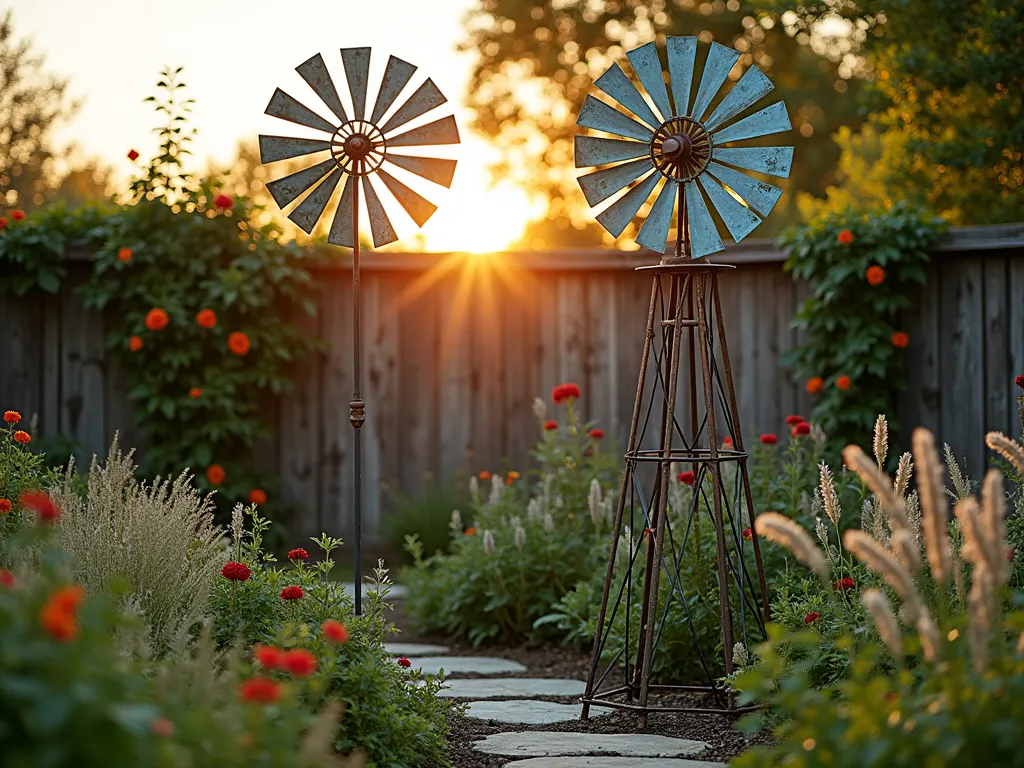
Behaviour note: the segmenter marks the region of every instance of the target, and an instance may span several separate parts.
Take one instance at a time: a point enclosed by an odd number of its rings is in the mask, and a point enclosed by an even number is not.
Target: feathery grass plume
[[[975,670],[979,674],[984,671],[988,655],[988,648],[991,637],[994,620],[994,585],[990,573],[986,569],[974,571],[971,590],[968,597],[968,615],[972,658]]]
[[[484,531],[483,539],[484,551],[489,555],[494,555],[494,534],[489,531]]]
[[[942,479],[943,468],[937,454],[934,439],[930,431],[920,427],[914,430],[912,441],[914,460],[918,475],[918,489],[922,513],[922,526],[924,534],[926,553],[933,578],[941,585],[945,585],[950,574],[951,554],[948,532],[948,506]]]
[[[912,578],[906,568],[896,560],[892,552],[865,532],[858,530],[849,530],[844,534],[843,541],[846,548],[871,570],[879,574],[897,593],[901,599],[904,618],[911,624],[921,614],[922,604]]]
[[[759,534],[789,550],[797,559],[816,573],[825,581],[829,582],[829,571],[824,554],[814,544],[807,532],[797,523],[781,514],[773,512],[760,513],[755,522],[755,530]]]
[[[886,418],[883,414],[879,414],[874,427],[873,440],[873,451],[879,470],[884,472],[885,462],[887,457],[888,445],[888,427]]]
[[[954,513],[963,537],[963,544],[960,550],[960,556],[974,567],[974,576],[976,580],[981,571],[990,570],[994,567],[999,567],[998,563],[993,563],[991,553],[980,523],[981,511],[977,501],[971,496],[959,502],[954,509]]]
[[[896,659],[900,659],[903,655],[902,648],[902,637],[897,621],[887,600],[880,590],[874,589],[867,589],[862,593],[861,601],[865,608],[872,617],[881,638]]]
[[[920,545],[922,540],[922,515],[917,490],[908,493],[906,497],[905,506],[909,527],[914,536],[916,542]]]
[[[534,414],[540,422],[545,422],[547,415],[547,406],[545,401],[537,395],[533,400],[532,409]]]
[[[1009,462],[1020,472],[1024,473],[1024,448],[1017,442],[1007,437],[1000,432],[993,431],[986,434],[986,443],[990,449],[998,453]]]
[[[829,567],[832,568],[834,564],[826,528],[822,518],[820,516],[815,518],[815,532],[826,558]]]
[[[839,522],[841,515],[841,510],[838,495],[835,489],[834,481],[832,473],[824,461],[819,464],[819,475],[820,491],[825,513],[831,521],[836,530],[839,531]]]
[[[891,538],[891,546],[912,575],[915,576],[920,573],[922,563],[920,549],[913,535],[909,530],[901,529],[893,534]]]
[[[488,503],[493,505],[499,503],[505,487],[503,476],[495,472],[491,477],[491,486]]]
[[[860,529],[874,533],[876,526],[876,512],[874,503],[869,499],[864,499],[861,506],[861,512]],[[881,530],[879,527],[879,537],[881,534]]]
[[[930,615],[926,612],[921,612],[917,618],[915,624],[922,646],[926,661],[933,661],[938,657],[939,641],[938,631],[934,621]]]
[[[244,506],[240,503],[236,503],[232,511],[232,533],[233,543],[237,546],[242,542],[244,535]]]
[[[913,473],[913,464],[910,452],[905,452],[900,458],[897,470],[894,491],[899,498],[905,498],[907,494],[909,483]]]
[[[591,482],[588,497],[588,504],[590,517],[595,527],[599,527],[602,516],[602,506],[601,489],[600,484],[595,477]]]
[[[849,445],[842,452],[845,464],[848,468],[856,473],[878,499],[881,506],[887,515],[891,531],[905,529],[909,527],[902,500],[898,498],[892,486],[889,478],[879,470],[859,446]]]
[[[992,469],[986,474],[982,488],[982,510],[979,521],[995,582],[994,586],[998,589],[1004,584],[1009,574],[1009,564],[1005,556],[1007,544],[1005,519],[1006,511],[1006,499],[1003,488],[1003,475],[998,469]]]
[[[955,502],[972,495],[972,484],[969,477],[962,472],[950,445],[947,442],[943,447],[943,452],[949,472],[951,482],[953,483],[954,491],[946,490],[947,495]]]

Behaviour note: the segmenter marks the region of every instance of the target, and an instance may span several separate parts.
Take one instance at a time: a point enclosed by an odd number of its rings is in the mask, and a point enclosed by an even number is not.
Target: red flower
[[[349,638],[349,634],[344,625],[337,621],[329,619],[324,621],[321,626],[323,636],[333,643],[338,644],[343,644],[347,642]]]
[[[886,274],[884,269],[876,264],[867,269],[866,274],[866,278],[869,285],[874,286],[880,285],[885,280]]]
[[[786,416],[785,423],[790,426],[794,426],[797,424],[804,422],[803,416],[795,415]]]
[[[128,152],[127,156],[129,160],[133,162],[138,159],[139,153],[133,148]]]
[[[8,219],[5,217],[0,217],[0,230],[5,229],[8,223]]]
[[[836,581],[833,585],[834,590],[841,591],[845,591],[855,587],[855,583],[853,579],[849,577],[844,578]]]
[[[170,737],[175,731],[175,727],[173,723],[165,718],[161,718],[153,718],[150,723],[150,728],[153,733],[164,738]]]
[[[5,569],[0,569],[0,584],[8,588],[13,587],[15,583],[15,579],[13,575],[9,570]]]
[[[465,536],[470,536],[475,535],[476,531],[476,527],[471,527],[465,531]]]
[[[491,472],[483,470],[478,473],[479,480],[486,481],[491,479]]]
[[[281,599],[286,600],[296,600],[300,599],[304,596],[304,592],[300,586],[288,586],[283,589],[281,593]]]
[[[753,536],[752,528],[745,528],[742,532],[742,536],[744,540],[752,540]]]
[[[250,341],[248,337],[245,333],[236,331],[231,333],[228,338],[228,346],[230,351],[237,356],[245,356],[250,349]]]
[[[9,499],[4,498],[0,498],[0,514],[5,514],[9,513],[12,509],[12,504]]]
[[[258,488],[250,491],[248,499],[250,503],[257,504],[265,504],[267,501],[267,497],[266,492]]]
[[[276,682],[270,679],[261,677],[254,677],[242,683],[239,690],[240,697],[245,701],[255,703],[268,704],[276,702],[280,696],[280,687]]]
[[[221,193],[216,196],[213,201],[215,207],[222,209],[232,208],[233,204],[233,198],[225,194]]]
[[[649,527],[645,527],[643,531],[643,536],[649,536],[652,532],[652,531]]]
[[[217,317],[215,312],[211,309],[202,309],[196,316],[196,320],[199,325],[204,328],[211,329],[217,325]]]
[[[74,639],[78,635],[77,608],[85,593],[83,588],[79,585],[71,585],[57,590],[49,597],[40,612],[40,621],[44,629],[53,637],[59,641],[66,642]]]
[[[133,253],[132,249],[125,247],[121,247],[118,252],[118,259],[123,263],[128,263],[132,259]]]
[[[59,510],[47,494],[41,491],[30,491],[22,494],[19,498],[19,505],[34,512],[42,522],[49,523],[55,523],[59,518]]]
[[[136,335],[132,335],[129,340],[129,349],[133,352],[137,352],[143,348],[143,341],[141,337]]]
[[[677,478],[678,482],[688,485],[693,485],[695,482],[695,473],[692,471],[683,471],[678,474]]]
[[[297,548],[289,551],[287,556],[289,560],[308,560],[309,556],[307,551],[303,548]]]
[[[726,436],[723,441],[722,446],[730,449],[733,445],[733,441],[730,436]]]
[[[605,433],[603,430],[595,428],[595,429],[590,430],[589,435],[592,439],[596,440],[600,440],[605,437]]]
[[[9,410],[5,411],[3,419],[7,424],[13,424],[17,423],[21,420],[21,416],[19,412]]]
[[[820,614],[812,611],[808,613],[805,617],[804,621],[805,625],[810,624],[816,621],[820,618]]]
[[[850,377],[846,375],[842,375],[837,378],[835,384],[838,389],[844,391],[848,390],[851,386],[852,382]]]
[[[411,667],[411,662],[408,658],[402,657],[397,660],[397,663],[401,666],[407,668]]]
[[[221,572],[223,577],[231,581],[239,581],[243,582],[248,580],[251,576],[251,571],[245,564],[233,561],[226,563]]]
[[[791,431],[791,437],[806,436],[810,434],[811,428],[809,424],[805,422],[801,422],[793,427]]]
[[[565,383],[554,387],[552,391],[552,399],[555,404],[560,404],[565,401],[571,399],[578,399],[581,395],[580,387],[574,383]]]
[[[272,670],[281,666],[283,654],[281,650],[275,647],[258,644],[253,649],[253,657],[265,670]]]
[[[226,474],[224,469],[218,464],[213,464],[207,469],[206,474],[207,480],[211,485],[218,486],[224,482]]]
[[[1015,383],[1019,388],[1024,389],[1024,374],[1020,374],[1015,379]]]
[[[544,425],[544,429],[548,431],[556,430],[558,425],[556,421],[552,420],[548,420]]]
[[[19,430],[15,432],[13,437],[14,441],[22,445],[27,444],[31,441],[31,436],[26,432],[22,430]]]
[[[1014,558],[1015,554],[1015,547],[1007,547],[1005,555],[1007,560],[1008,561],[1012,562]]]
[[[824,382],[821,377],[813,377],[808,379],[805,386],[807,392],[811,394],[819,394],[823,388]]]
[[[316,670],[317,664],[317,659],[311,652],[305,649],[293,649],[285,652],[282,657],[282,667],[295,676],[300,677],[307,676]]]
[[[152,308],[147,314],[145,321],[146,328],[152,331],[156,331],[161,330],[167,326],[169,322],[169,318],[167,312],[161,308]]]
[[[890,702],[898,700],[899,696],[898,692],[891,691],[886,693],[885,697],[885,701]]]
[[[773,445],[777,443],[778,439],[776,435],[771,433],[761,435],[760,442],[765,445]]]
[[[854,238],[853,233],[847,229],[842,229],[838,234],[837,239],[839,243],[843,245],[847,245],[853,242]]]
[[[198,387],[192,387],[189,391],[189,396],[193,399],[197,399],[202,396],[203,390]]]
[[[898,331],[892,334],[891,341],[894,347],[901,348],[906,348],[909,344],[909,336],[906,332]]]
[[[11,217],[16,221],[20,221],[24,219],[26,214],[21,209],[16,209],[11,212]]]

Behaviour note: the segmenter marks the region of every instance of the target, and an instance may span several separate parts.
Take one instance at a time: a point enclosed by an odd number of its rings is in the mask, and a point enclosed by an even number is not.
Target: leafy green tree
[[[794,125],[799,149],[787,188],[822,194],[835,180],[834,171],[839,152],[831,137],[841,125],[857,125],[855,68],[844,64],[848,43],[819,39],[814,46],[802,44],[806,35],[766,15],[759,20],[751,4],[735,0],[707,2],[692,0],[612,0],[603,3],[584,0],[480,0],[467,19],[468,36],[462,47],[479,54],[468,87],[468,103],[476,112],[474,127],[492,139],[503,151],[504,161],[493,170],[497,175],[514,180],[550,201],[547,216],[528,231],[521,244],[525,247],[596,244],[605,236],[593,219],[575,181],[572,153],[575,118],[594,79],[628,50],[652,39],[662,45],[668,35],[697,35],[704,44],[714,40],[739,49],[743,69],[754,63],[771,77],[777,89],[773,95],[786,101]],[[796,212],[788,194],[770,223],[777,227]],[[778,137],[768,137],[763,143],[778,142]]]

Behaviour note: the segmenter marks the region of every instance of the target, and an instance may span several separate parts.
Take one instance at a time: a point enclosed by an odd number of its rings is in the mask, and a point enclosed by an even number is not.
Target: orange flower
[[[121,247],[118,252],[118,259],[123,263],[128,263],[132,259],[133,253],[131,249],[127,247]]]
[[[223,483],[226,474],[223,468],[218,464],[214,464],[209,467],[206,472],[206,476],[208,481],[211,485],[218,486]]]
[[[507,473],[505,481],[506,485],[510,485],[512,484],[521,477],[521,473],[514,470],[512,470]]]
[[[267,501],[267,494],[261,489],[257,488],[250,491],[248,498],[250,503],[259,504],[265,504]]]
[[[21,420],[21,416],[19,412],[9,410],[5,411],[3,419],[8,424],[15,424]]]
[[[24,219],[26,214],[21,209],[16,209],[11,212],[11,217],[16,221],[20,221]]]
[[[901,348],[906,348],[909,344],[909,336],[906,332],[898,331],[892,334],[891,341],[894,347]]]
[[[250,349],[250,341],[248,337],[245,333],[236,331],[231,333],[228,338],[228,346],[231,352],[238,356],[243,356],[247,354]]]
[[[132,352],[136,352],[142,349],[144,345],[141,337],[136,335],[132,335],[129,340],[129,348]]]
[[[242,683],[239,690],[239,695],[244,701],[256,703],[267,704],[276,702],[280,696],[280,687],[276,682],[270,679],[261,677],[255,677]]]
[[[19,430],[14,433],[13,439],[20,444],[28,444],[31,440],[31,436],[26,431]]]
[[[152,331],[157,331],[163,329],[168,325],[169,319],[167,312],[160,308],[152,308],[147,314],[145,321],[146,328]]]
[[[196,399],[202,396],[203,390],[198,387],[192,387],[189,391],[189,395],[192,399]]]
[[[485,481],[491,479],[491,473],[485,470],[481,470],[478,474],[479,479]]]
[[[842,375],[837,378],[835,383],[837,388],[844,391],[849,389],[852,383],[850,376]]]
[[[338,644],[343,644],[347,642],[349,638],[349,634],[344,625],[337,621],[329,619],[323,622],[321,626],[323,636],[333,643]]]
[[[811,394],[817,394],[821,392],[825,383],[821,377],[813,377],[806,382],[806,391]]]
[[[196,320],[199,325],[204,328],[210,329],[216,326],[217,322],[217,317],[215,313],[212,309],[202,309],[196,316]]]
[[[847,245],[853,242],[854,238],[853,233],[847,229],[842,229],[838,234],[837,239],[839,243],[843,245]]]
[[[465,536],[470,536],[475,535],[476,531],[476,530],[473,526],[465,531]]]
[[[156,717],[150,721],[150,727],[152,732],[157,735],[164,738],[170,737],[175,731],[175,727],[173,723],[165,718]]]
[[[867,282],[872,286],[880,285],[885,280],[886,274],[884,269],[876,264],[867,269],[866,274]]]
[[[79,585],[72,585],[59,589],[53,593],[43,606],[40,613],[40,621],[44,629],[52,636],[59,641],[66,642],[74,639],[78,634],[77,611],[78,605],[84,595],[84,589]]]

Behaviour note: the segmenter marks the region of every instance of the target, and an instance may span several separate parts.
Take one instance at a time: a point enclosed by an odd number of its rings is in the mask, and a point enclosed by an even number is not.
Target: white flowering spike
[[[545,513],[543,520],[543,526],[544,530],[548,533],[552,532],[554,527],[553,518],[550,513]]]
[[[490,530],[485,530],[482,537],[483,547],[486,554],[490,556],[494,554],[495,548],[495,542],[493,534]]]
[[[547,413],[547,407],[545,401],[538,396],[534,398],[532,409],[534,414],[540,422],[546,421]]]
[[[733,647],[733,659],[738,666],[742,668],[746,666],[750,659],[746,646],[740,642],[736,642]]]
[[[514,531],[514,541],[515,545],[520,552],[522,552],[525,546],[526,540],[526,532],[524,528],[517,526]]]
[[[601,504],[602,506],[601,489],[598,481],[595,477],[591,482],[589,491],[588,502],[590,516],[595,526],[599,526],[602,515]]]
[[[450,526],[453,531],[463,531],[463,524],[460,510],[456,509],[451,512],[451,519]]]
[[[242,504],[238,502],[233,509],[232,514],[232,531],[235,542],[241,542],[244,535],[244,509]]]
[[[535,498],[531,498],[528,503],[527,508],[527,516],[529,520],[534,521],[542,519],[541,504],[539,500]]]
[[[471,498],[476,502],[479,502],[480,492],[478,478],[475,475],[470,477],[469,482],[469,489]]]
[[[503,478],[497,474],[491,475],[491,486],[489,498],[489,504],[497,504],[500,500],[504,485]]]

